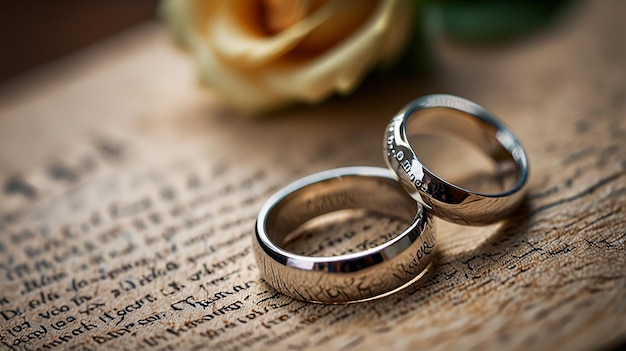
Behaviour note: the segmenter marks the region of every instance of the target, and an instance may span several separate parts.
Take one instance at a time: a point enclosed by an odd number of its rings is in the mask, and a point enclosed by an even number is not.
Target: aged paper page
[[[431,80],[397,79],[366,85],[352,97],[333,100],[319,107],[299,107],[263,120],[244,120],[230,116],[210,93],[197,88],[192,60],[175,50],[164,30],[157,24],[144,26],[0,88],[0,348],[10,350],[181,350],[339,350],[560,349],[575,350],[613,348],[626,340],[626,46],[623,40],[624,3],[619,1],[585,2],[560,25],[537,37],[505,47],[476,50],[443,44],[438,50],[442,60],[439,72]],[[261,280],[250,247],[256,213],[269,195],[292,180],[317,171],[349,165],[382,165],[383,129],[394,113],[416,96],[442,91],[471,98],[500,116],[521,138],[530,156],[531,172],[527,201],[513,217],[490,227],[470,228],[437,222],[439,258],[422,281],[384,299],[352,305],[313,305],[282,296]],[[374,217],[333,227],[336,235],[317,240],[318,247],[333,246],[337,236],[358,237],[356,247],[365,247],[402,228],[397,224]],[[462,174],[464,159],[439,158],[438,166]]]

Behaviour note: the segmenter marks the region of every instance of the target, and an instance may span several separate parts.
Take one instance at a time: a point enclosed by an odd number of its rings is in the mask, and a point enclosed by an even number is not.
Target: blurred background
[[[0,57],[0,83],[20,73],[61,57],[137,24],[157,18],[158,0],[115,0],[101,1],[55,0],[43,1],[25,0],[4,2],[0,14],[0,43],[2,50]],[[414,2],[419,10],[415,23],[419,23],[410,46],[398,68],[403,71],[421,69],[429,66],[428,57],[424,58],[424,49],[443,34],[458,41],[473,43],[500,43],[529,34],[547,24],[573,0],[483,0],[471,1],[449,0],[406,0]]]
[[[46,1],[27,0],[23,1],[7,1],[2,4],[0,14],[0,43],[2,50],[0,57],[0,83],[18,74],[68,54],[99,40],[121,31],[141,22],[155,18],[158,0],[135,0],[131,1],[121,0],[93,1],[69,0],[56,0]]]

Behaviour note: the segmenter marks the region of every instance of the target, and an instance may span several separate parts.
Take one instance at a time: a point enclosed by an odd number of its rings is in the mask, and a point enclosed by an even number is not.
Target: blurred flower
[[[179,0],[164,0],[161,8],[162,14],[177,41],[194,55],[199,67],[201,81],[212,88],[233,105],[251,113],[280,107],[295,101],[316,103],[335,93],[347,94],[353,91],[368,71],[380,64],[391,64],[401,51],[411,32],[411,23],[413,18],[412,3],[407,0]]]

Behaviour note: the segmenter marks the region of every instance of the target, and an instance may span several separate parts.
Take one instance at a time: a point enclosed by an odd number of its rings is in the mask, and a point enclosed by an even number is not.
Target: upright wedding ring
[[[500,220],[512,212],[522,199],[524,185],[528,176],[528,158],[517,137],[495,116],[477,104],[456,96],[437,94],[418,98],[405,107],[392,119],[387,128],[384,142],[385,158],[388,167],[397,174],[404,188],[415,198],[424,202],[436,216],[455,223],[471,225],[480,225],[492,223]],[[495,162],[502,184],[510,184],[500,193],[481,193],[468,190],[444,180],[423,165],[413,150],[408,138],[415,134],[454,135],[476,146]]]
[[[396,290],[412,282],[422,274],[434,256],[435,242],[431,219],[423,207],[407,194],[392,173],[388,169],[371,167],[346,167],[327,171],[311,175],[288,185],[269,198],[260,211],[256,225],[256,234],[253,241],[254,253],[261,276],[276,289],[284,294],[300,300],[327,303],[336,303],[365,300]],[[404,220],[408,225],[402,232],[389,241],[368,250],[335,256],[318,257],[298,255],[283,248],[291,233],[308,221],[328,213],[350,209],[361,209]]]

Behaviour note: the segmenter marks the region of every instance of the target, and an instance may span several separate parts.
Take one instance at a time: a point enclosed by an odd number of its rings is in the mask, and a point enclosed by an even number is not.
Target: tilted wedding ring
[[[450,95],[436,94],[419,98],[410,103],[393,118],[387,128],[384,142],[385,158],[388,167],[397,174],[401,183],[412,196],[426,204],[435,215],[443,219],[460,224],[475,225],[489,224],[500,220],[512,212],[522,199],[523,189],[528,177],[528,159],[523,147],[515,135],[495,116],[477,104],[462,98]],[[451,134],[467,141],[476,146],[495,162],[503,184],[510,184],[502,192],[485,194],[468,190],[444,180],[423,165],[413,150],[408,137],[417,134]]]
[[[406,193],[392,173],[388,169],[373,167],[348,167],[335,169],[311,175],[288,185],[269,198],[260,211],[256,224],[256,233],[253,240],[253,250],[261,276],[279,292],[300,300],[327,303],[339,303],[366,300],[401,288],[419,278],[434,256],[435,242],[432,220],[422,206]],[[334,256],[315,257],[295,254],[283,248],[293,232],[306,222],[328,213],[351,209],[362,209],[406,221],[408,225],[403,231],[392,239],[371,249]]]

